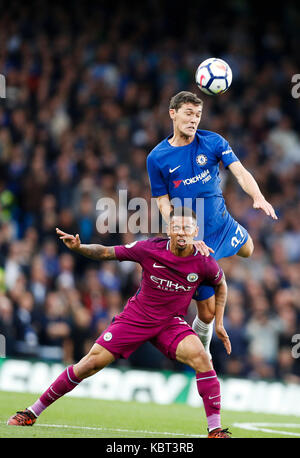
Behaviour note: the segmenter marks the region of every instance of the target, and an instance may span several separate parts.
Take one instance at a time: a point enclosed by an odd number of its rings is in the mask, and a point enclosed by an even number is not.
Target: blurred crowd
[[[300,307],[300,100],[292,96],[292,75],[300,73],[299,44],[300,12],[288,1],[266,17],[259,17],[249,1],[230,2],[216,14],[212,5],[206,3],[204,11],[195,1],[186,6],[184,19],[180,8],[170,1],[146,0],[128,8],[125,2],[86,2],[75,0],[71,3],[36,2],[0,4],[0,73],[6,76],[6,99],[0,99],[0,331],[6,336],[6,356],[37,358],[52,361],[74,362],[81,358],[138,287],[141,275],[141,267],[130,262],[97,263],[71,253],[55,235],[56,226],[69,233],[79,233],[83,243],[121,244],[144,238],[147,234],[117,233],[99,233],[97,229],[97,203],[101,197],[110,197],[118,206],[119,190],[127,190],[128,198],[141,197],[150,202],[151,196],[146,167],[146,157],[153,147],[172,131],[168,111],[170,97],[181,90],[196,92],[204,100],[204,111],[200,128],[218,132],[226,138],[247,169],[253,173],[265,196],[275,207],[279,220],[274,222],[263,213],[252,208],[250,199],[227,172],[221,169],[222,184],[229,211],[250,232],[255,244],[254,256],[246,260],[235,257],[220,261],[225,271],[229,288],[225,326],[232,340],[233,353],[229,359],[215,335],[211,344],[214,364],[220,374],[300,382],[300,359],[292,357],[292,337],[299,332]],[[233,72],[233,82],[229,92],[219,97],[201,95],[194,81],[195,70],[200,62],[211,56],[221,57],[229,63]],[[147,343],[126,361],[114,363],[137,367],[184,370],[183,366],[169,361]],[[191,303],[188,320],[194,318],[195,306]]]

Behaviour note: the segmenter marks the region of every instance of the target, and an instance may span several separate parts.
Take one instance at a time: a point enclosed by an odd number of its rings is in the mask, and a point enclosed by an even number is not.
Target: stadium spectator
[[[144,197],[151,205],[145,158],[158,141],[168,135],[171,127],[165,111],[171,97],[181,90],[198,91],[194,81],[195,69],[202,60],[214,55],[226,59],[233,69],[233,82],[229,92],[219,97],[203,97],[205,106],[200,128],[215,131],[227,138],[246,168],[253,172],[264,194],[276,210],[280,220],[274,223],[252,209],[248,198],[242,194],[237,185],[221,169],[222,187],[231,214],[249,230],[256,247],[251,260],[229,259],[222,262],[230,291],[227,321],[237,353],[231,365],[222,365],[222,352],[215,346],[213,356],[225,374],[289,378],[289,374],[299,376],[299,360],[292,361],[288,354],[292,334],[299,328],[300,316],[300,185],[299,144],[300,118],[299,101],[292,96],[291,76],[299,72],[298,36],[300,24],[296,6],[289,2],[270,10],[268,17],[259,17],[252,2],[231,2],[227,7],[230,16],[220,7],[217,21],[214,5],[206,5],[205,12],[207,20],[203,23],[201,7],[187,9],[184,23],[177,27],[176,8],[169,8],[168,3],[147,0],[136,5],[134,11],[122,7],[119,0],[114,1],[114,12],[104,5],[75,0],[67,13],[63,4],[47,1],[42,9],[37,0],[21,6],[16,2],[9,2],[0,16],[0,73],[6,75],[7,97],[0,100],[0,330],[7,336],[7,356],[16,355],[17,324],[13,317],[19,316],[24,325],[35,317],[36,349],[45,346],[57,347],[56,359],[77,360],[84,350],[77,344],[83,335],[84,345],[106,326],[115,310],[136,290],[141,274],[139,268],[126,263],[108,272],[101,265],[74,256],[70,268],[61,270],[66,249],[51,242],[56,225],[69,233],[80,233],[88,243],[121,244],[144,238],[148,234],[112,233],[98,234],[96,204],[101,197],[110,197],[119,206],[119,190],[126,190],[129,198]],[[22,312],[20,296],[25,293],[29,301]],[[73,308],[70,291],[77,296],[80,306]],[[166,362],[157,359],[158,367],[165,367]],[[49,332],[48,322],[53,322],[53,333]],[[240,364],[246,351],[247,363]],[[147,358],[139,358],[147,367]]]

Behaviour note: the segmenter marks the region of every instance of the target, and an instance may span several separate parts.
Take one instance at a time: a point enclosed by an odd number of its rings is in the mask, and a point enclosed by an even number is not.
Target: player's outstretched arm
[[[253,200],[253,208],[258,209],[262,209],[266,214],[274,219],[278,219],[274,209],[270,203],[266,200],[260,190],[258,185],[256,181],[249,171],[238,161],[236,161],[229,165],[230,170],[236,178],[238,182],[242,188]]]
[[[115,250],[113,246],[103,246],[99,244],[81,244],[81,242],[78,234],[74,235],[68,234],[64,232],[58,228],[56,228],[56,232],[59,237],[63,242],[69,249],[90,259],[98,261],[99,260],[116,260]]]
[[[227,285],[224,274],[219,284],[215,286],[215,328],[216,334],[222,341],[226,350],[227,354],[231,354],[231,343],[228,335],[225,329],[223,324],[224,310],[226,305],[227,295]]]

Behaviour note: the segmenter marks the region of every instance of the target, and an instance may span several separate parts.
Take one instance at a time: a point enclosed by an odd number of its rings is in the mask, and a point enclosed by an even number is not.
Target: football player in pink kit
[[[96,244],[85,245],[80,242],[79,235],[74,236],[57,229],[57,234],[70,250],[95,260],[130,260],[140,263],[143,269],[142,281],[136,294],[129,299],[123,311],[112,320],[112,322],[96,341],[89,353],[76,364],[67,367],[33,405],[22,411],[18,412],[8,420],[7,424],[23,426],[33,425],[40,414],[55,401],[73,389],[84,379],[96,373],[120,357],[126,358],[147,340],[157,347],[164,355],[188,365],[196,371],[196,381],[199,394],[202,398],[208,422],[208,438],[230,438],[228,429],[222,429],[220,416],[221,402],[220,386],[216,373],[200,340],[183,317],[186,313],[193,295],[199,284],[204,282],[215,287],[216,307],[215,329],[218,336],[223,342],[228,355],[231,351],[230,340],[223,326],[223,317],[227,294],[227,287],[222,270],[213,258],[201,255],[194,247],[193,240],[197,233],[196,216],[192,210],[178,207],[170,216],[169,238],[154,238],[122,246],[107,247]]]

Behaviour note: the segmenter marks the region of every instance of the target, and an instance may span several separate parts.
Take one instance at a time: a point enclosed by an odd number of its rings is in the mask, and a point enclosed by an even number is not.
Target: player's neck
[[[194,246],[193,244],[189,244],[183,249],[179,249],[174,242],[174,244],[173,244],[171,239],[170,244],[170,251],[176,256],[180,257],[184,257],[191,256],[194,252]]]
[[[171,145],[175,147],[188,145],[193,142],[195,136],[188,136],[184,134],[181,132],[177,132],[175,131],[172,137],[168,140]]]

